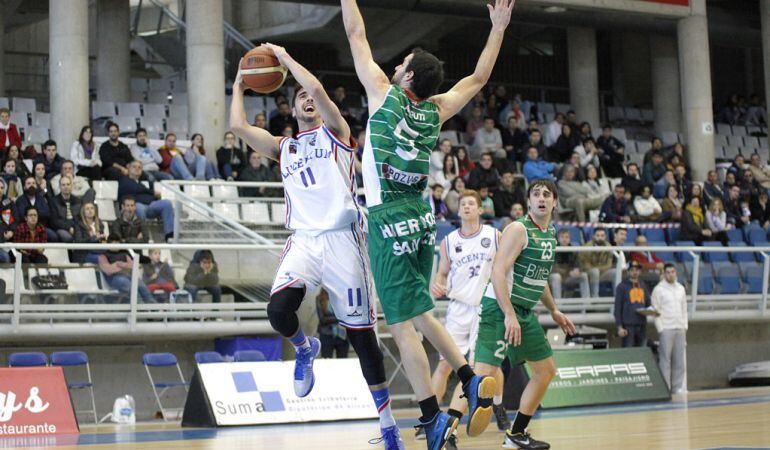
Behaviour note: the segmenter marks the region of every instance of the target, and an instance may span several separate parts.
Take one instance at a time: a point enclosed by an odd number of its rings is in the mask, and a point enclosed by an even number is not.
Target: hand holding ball
[[[249,51],[242,59],[240,65],[240,71],[244,85],[258,93],[265,94],[272,93],[283,85],[287,75],[287,68],[281,64],[270,49],[263,47],[258,47]]]

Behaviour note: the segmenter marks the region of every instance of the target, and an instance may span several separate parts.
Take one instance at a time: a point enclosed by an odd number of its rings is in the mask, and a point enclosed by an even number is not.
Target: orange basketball
[[[287,70],[285,66],[282,66],[271,50],[262,47],[258,47],[249,51],[243,58],[240,67],[244,84],[249,88],[261,94],[267,94],[273,92],[282,86],[287,76]]]

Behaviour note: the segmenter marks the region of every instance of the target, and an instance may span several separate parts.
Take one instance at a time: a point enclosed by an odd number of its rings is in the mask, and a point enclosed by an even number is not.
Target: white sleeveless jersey
[[[324,125],[298,133],[295,138],[283,138],[279,145],[279,157],[286,204],[286,229],[307,232],[312,235],[319,235],[326,231],[349,228],[351,224],[360,221],[360,213],[354,198],[356,186],[353,169],[354,149],[345,144]]]
[[[450,270],[448,276],[448,298],[477,307],[480,303],[482,294],[490,277],[492,265],[498,245],[497,230],[489,225],[481,225],[480,229],[476,234],[466,237],[461,234],[459,229],[452,232],[446,237],[443,244],[450,263]]]

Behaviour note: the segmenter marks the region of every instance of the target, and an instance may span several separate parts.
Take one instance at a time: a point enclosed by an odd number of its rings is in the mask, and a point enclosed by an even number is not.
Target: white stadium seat
[[[254,202],[241,205],[242,221],[250,223],[256,223],[269,222],[269,211],[267,203],[259,202]]]
[[[159,104],[147,103],[143,105],[144,117],[161,118],[166,118],[166,108],[164,104]]]
[[[32,98],[14,97],[13,96],[12,101],[13,110],[22,112],[31,113],[35,112],[37,109],[36,104],[36,100]]]
[[[118,102],[117,105],[118,114],[121,116],[126,116],[137,117],[141,116],[141,111],[140,104],[135,102]]]
[[[111,222],[117,219],[114,202],[112,200],[100,199],[96,199],[95,204],[98,210],[98,213],[101,220],[107,221]]]
[[[118,201],[118,182],[109,180],[94,180],[92,184],[95,192],[95,198],[99,199],[103,199],[113,201]]]
[[[92,118],[108,117],[113,118],[116,114],[116,108],[114,102],[110,102],[94,101],[92,104]]]

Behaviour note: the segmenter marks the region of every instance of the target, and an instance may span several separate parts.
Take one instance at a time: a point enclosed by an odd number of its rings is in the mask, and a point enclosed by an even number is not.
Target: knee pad
[[[384,383],[386,380],[386,376],[383,359],[383,354],[378,345],[375,333],[373,329],[347,329],[348,337],[358,356],[362,372],[368,385],[372,386]]]
[[[288,288],[277,292],[272,295],[267,308],[268,318],[272,327],[285,337],[290,337],[295,335],[299,327],[296,311],[298,310],[304,296],[304,289],[298,288]]]

